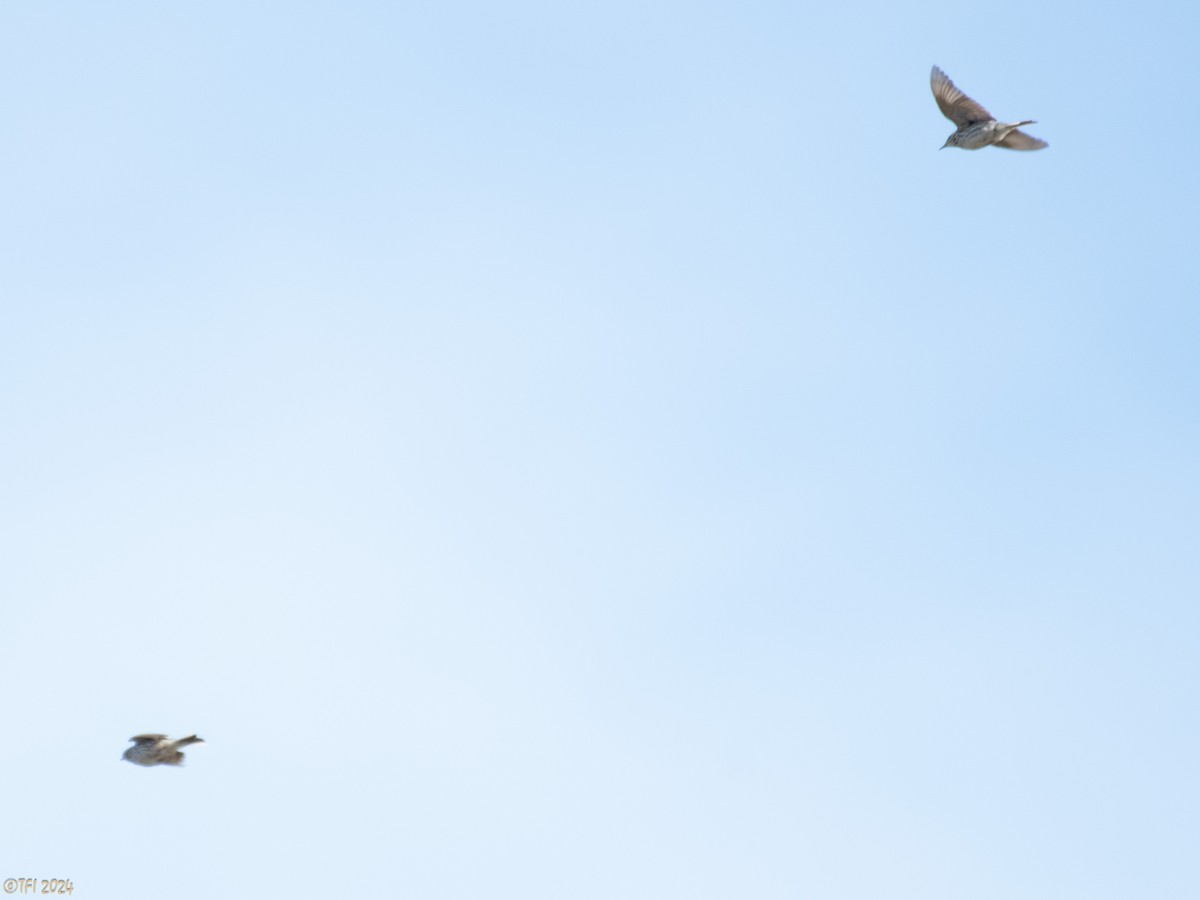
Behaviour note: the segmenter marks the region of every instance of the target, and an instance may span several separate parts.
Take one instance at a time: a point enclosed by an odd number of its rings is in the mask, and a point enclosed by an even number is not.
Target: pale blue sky
[[[3,303],[0,307],[2,697],[0,875],[73,878],[77,896],[541,898],[1194,899],[1200,891],[1197,678],[1200,514],[1196,118],[1200,10],[1185,1],[1123,9],[1079,3],[793,5],[788,3],[211,2],[7,3],[0,12]],[[954,127],[937,112],[927,80],[934,63],[999,117],[1034,118],[1043,153],[937,151]],[[181,770],[119,763],[128,736],[145,730],[204,736]]]

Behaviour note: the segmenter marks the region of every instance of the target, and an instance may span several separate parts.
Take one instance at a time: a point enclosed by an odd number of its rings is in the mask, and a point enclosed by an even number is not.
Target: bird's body
[[[142,734],[131,738],[135,745],[126,749],[122,758],[133,763],[144,766],[150,766],[162,764],[173,765],[181,765],[185,756],[179,748],[204,741],[197,736],[193,735],[178,739],[171,739],[161,734]]]
[[[1049,145],[1045,142],[1019,130],[1023,125],[1034,124],[1034,120],[1026,120],[1015,123],[1004,123],[997,120],[982,106],[960,91],[940,68],[933,66],[931,73],[931,88],[939,108],[946,117],[956,124],[957,129],[947,140],[943,147],[958,147],[962,149],[973,150],[992,145],[1017,150],[1039,150]]]
[[[948,142],[948,146],[956,146],[962,149],[973,150],[992,145],[1006,146],[1012,149],[1036,149],[1038,148],[1014,146],[1006,142],[1019,127],[1028,124],[1033,124],[1032,120],[1011,124],[994,121],[972,123],[956,131]]]

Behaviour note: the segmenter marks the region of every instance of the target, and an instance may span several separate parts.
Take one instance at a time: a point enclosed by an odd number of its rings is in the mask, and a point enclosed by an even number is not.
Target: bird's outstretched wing
[[[1002,140],[995,145],[1009,149],[1026,151],[1042,149],[1049,145],[1046,141],[1033,137],[1019,130],[1013,130]]]
[[[166,735],[160,734],[142,734],[131,737],[129,740],[140,744],[143,743],[154,743],[166,739]]]
[[[975,122],[984,122],[995,119],[986,109],[959,90],[940,68],[933,66],[931,73],[931,88],[936,101],[942,113],[959,127]]]

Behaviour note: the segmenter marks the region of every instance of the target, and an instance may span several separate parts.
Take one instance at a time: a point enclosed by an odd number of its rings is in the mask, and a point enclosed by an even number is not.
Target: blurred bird
[[[205,741],[195,735],[173,740],[162,734],[143,734],[129,738],[135,745],[125,750],[122,758],[138,765],[149,766],[162,764],[181,765],[185,756],[178,748]]]
[[[934,96],[941,112],[957,126],[957,130],[949,136],[942,148],[951,147],[973,150],[992,145],[1015,150],[1037,150],[1047,147],[1048,143],[1018,130],[1022,125],[1035,124],[1034,120],[1027,120],[1012,124],[998,122],[986,109],[959,90],[942,70],[934,66],[931,73],[931,85]]]

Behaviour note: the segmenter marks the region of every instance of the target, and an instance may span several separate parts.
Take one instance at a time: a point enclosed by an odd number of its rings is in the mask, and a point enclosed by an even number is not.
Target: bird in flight
[[[1035,124],[1034,120],[1027,120],[1011,124],[999,122],[982,106],[960,91],[940,68],[933,66],[931,74],[931,86],[936,101],[942,113],[957,125],[957,130],[949,136],[942,148],[951,147],[973,150],[992,145],[1015,150],[1038,150],[1048,146],[1047,142],[1031,136],[1019,130],[1022,125]]]
[[[180,739],[171,739],[161,734],[142,734],[129,738],[135,745],[126,749],[122,758],[138,765],[149,766],[162,764],[173,765],[181,765],[185,756],[179,748],[205,741],[194,734]]]

